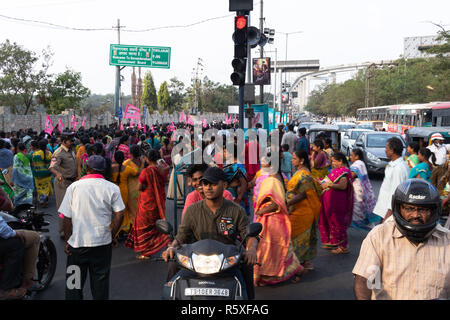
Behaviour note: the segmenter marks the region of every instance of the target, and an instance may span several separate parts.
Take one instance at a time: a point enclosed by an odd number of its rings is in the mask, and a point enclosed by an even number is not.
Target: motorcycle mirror
[[[160,232],[164,234],[171,234],[173,230],[173,228],[171,224],[165,220],[159,219],[156,222],[156,229]]]
[[[9,171],[7,170],[9,169],[3,169],[2,172],[3,175],[7,175]]]
[[[261,232],[263,227],[261,223],[251,223],[247,228],[247,237],[256,237]]]

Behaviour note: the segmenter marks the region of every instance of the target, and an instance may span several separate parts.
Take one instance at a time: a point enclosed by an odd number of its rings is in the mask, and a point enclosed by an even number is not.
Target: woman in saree
[[[14,185],[13,187],[14,195],[14,207],[17,207],[21,205],[32,205],[33,200],[34,182],[29,158],[27,156],[27,152],[26,147],[23,143],[19,143],[17,147],[17,153],[14,157],[13,164],[13,171],[11,179]]]
[[[139,180],[139,176],[145,166],[145,157],[142,156],[141,148],[137,145],[133,145],[130,149],[130,159],[124,161],[123,165],[131,169],[132,174],[128,175],[127,183],[128,197],[127,202],[123,202],[126,204],[125,215],[129,217],[129,222],[132,223],[136,217],[137,207],[138,200],[140,192],[138,186]]]
[[[409,177],[410,179],[415,178],[423,179],[431,183],[432,165],[430,161],[429,163],[429,159],[432,158],[432,161],[435,161],[435,156],[429,149],[425,148],[421,148],[418,153],[418,155],[419,163],[410,170]]]
[[[165,184],[167,180],[169,167],[163,167],[157,164],[159,158],[159,154],[156,150],[151,149],[146,156],[146,161],[148,165],[141,173],[139,177],[139,187],[140,193],[137,206],[136,216],[132,224],[131,230],[125,243],[125,246],[134,249],[135,252],[140,252],[136,259],[147,259],[152,255],[160,250],[170,242],[169,237],[161,233],[156,229],[155,224],[158,219],[165,219]]]
[[[43,139],[38,142],[38,148],[40,148],[33,153],[31,159],[32,167],[32,171],[33,175],[38,198],[41,206],[45,209],[48,205],[48,201],[50,196],[53,192],[52,187],[52,175],[49,170],[49,166],[51,161],[52,153],[47,150],[47,140]]]
[[[254,282],[255,286],[260,286],[276,284],[291,279],[291,282],[297,283],[305,271],[294,252],[291,240],[291,224],[285,200],[285,190],[283,178],[279,172],[271,172],[261,183],[258,192],[257,201],[255,212],[256,221],[262,224],[263,228],[260,234],[261,239],[258,245],[257,252],[258,259],[261,264],[254,267]]]
[[[292,163],[297,170],[294,175],[287,184],[287,192],[286,196],[289,213],[289,217],[292,227],[291,238],[295,254],[305,269],[310,270],[314,269],[312,261],[316,256],[317,252],[317,247],[318,233],[317,228],[321,205],[320,200],[321,189],[311,175],[308,155],[305,150],[298,150],[293,154]]]
[[[115,151],[120,151],[124,153],[125,160],[127,160],[130,158],[129,141],[130,140],[128,135],[125,135],[120,138],[119,143],[116,148],[114,152],[115,154]],[[113,157],[113,160],[114,162],[114,158]],[[114,157],[114,153],[113,156]]]
[[[164,144],[159,151],[160,153],[161,158],[170,166],[172,166],[172,151],[173,149],[170,143],[169,139],[165,138],[163,141],[163,145]]]
[[[312,145],[313,152],[311,156],[311,174],[313,178],[317,179],[321,179],[325,178],[328,174],[328,167],[327,154],[323,151],[324,147],[323,141],[320,139],[315,139]]]
[[[138,175],[138,171],[130,166],[124,165],[124,155],[122,151],[117,151],[114,155],[115,162],[112,165],[112,182],[119,186],[121,196],[126,208],[124,212],[124,217],[120,228],[118,234],[122,231],[122,232],[127,233],[130,231],[130,226],[131,222],[127,206],[129,194],[128,187],[128,181],[130,177]]]
[[[410,155],[406,160],[407,163],[410,169],[414,168],[415,166],[419,164],[418,151],[419,153],[419,143],[417,142],[412,142],[408,144],[407,150]]]
[[[318,226],[320,233],[323,248],[330,250],[335,254],[344,254],[349,253],[348,244],[347,229],[351,223],[353,207],[353,190],[352,185],[353,179],[348,166],[347,160],[344,154],[340,152],[336,152],[332,158],[332,165],[333,169],[329,175],[321,181],[321,185],[324,190],[321,199],[321,208],[319,222]]]
[[[363,160],[363,152],[359,149],[352,149],[350,156],[350,160],[352,164],[350,168],[353,180],[354,200],[352,221],[351,226],[355,228],[359,228],[365,230],[371,230],[374,226],[374,222],[377,220],[373,212],[377,200],[375,197],[366,166]]]

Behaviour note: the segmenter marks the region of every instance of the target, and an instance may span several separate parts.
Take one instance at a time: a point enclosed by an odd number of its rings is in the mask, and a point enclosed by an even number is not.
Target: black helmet
[[[392,208],[393,214],[397,227],[402,234],[411,241],[416,242],[423,242],[430,236],[436,227],[442,212],[441,202],[439,193],[433,185],[422,179],[409,179],[399,185],[394,193],[392,200]],[[419,225],[410,223],[403,218],[400,211],[400,206],[403,204],[407,204],[431,208],[431,216],[429,221],[425,224]]]

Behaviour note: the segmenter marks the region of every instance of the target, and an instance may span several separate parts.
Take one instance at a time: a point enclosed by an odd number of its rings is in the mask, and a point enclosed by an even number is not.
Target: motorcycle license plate
[[[213,296],[228,297],[229,295],[229,289],[213,288],[185,288],[185,296]]]

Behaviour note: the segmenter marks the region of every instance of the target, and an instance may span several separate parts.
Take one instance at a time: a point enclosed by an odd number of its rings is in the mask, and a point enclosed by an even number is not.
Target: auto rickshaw
[[[430,142],[431,136],[435,133],[441,133],[445,139],[444,145],[450,144],[450,127],[414,127],[409,129],[406,135],[406,143],[408,144],[412,142],[418,142],[421,147],[426,147],[430,145],[431,141]]]
[[[331,139],[332,143],[332,148],[334,152],[340,151],[341,145],[341,138],[339,132],[339,127],[335,125],[326,125],[316,124],[310,126],[308,133],[310,143],[312,144],[316,138],[320,135],[322,135],[326,137]]]

